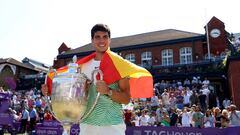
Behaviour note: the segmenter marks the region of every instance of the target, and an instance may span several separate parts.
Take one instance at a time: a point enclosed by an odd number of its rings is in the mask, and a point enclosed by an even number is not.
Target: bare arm
[[[110,96],[112,100],[121,104],[128,104],[130,100],[130,91],[129,80],[130,79],[124,78],[120,80],[119,80],[118,84],[119,82],[120,91],[112,90],[112,95]],[[100,91],[100,94],[109,94],[110,90],[106,84],[105,82],[101,80],[96,82],[96,88],[99,93]]]

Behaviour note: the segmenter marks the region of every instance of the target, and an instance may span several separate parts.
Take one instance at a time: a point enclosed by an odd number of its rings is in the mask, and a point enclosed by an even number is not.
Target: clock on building
[[[215,38],[219,37],[221,33],[220,30],[215,28],[216,29],[212,29],[210,32],[210,36],[214,38]]]

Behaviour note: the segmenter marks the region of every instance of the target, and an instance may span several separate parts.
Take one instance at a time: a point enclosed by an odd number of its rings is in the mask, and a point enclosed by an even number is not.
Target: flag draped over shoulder
[[[145,69],[122,58],[122,57],[108,49],[104,54],[100,63],[100,69],[103,73],[103,79],[107,84],[111,84],[123,78],[128,77],[129,79],[130,89],[130,93],[132,98],[144,98],[151,97],[153,94],[153,79],[151,74]],[[78,64],[83,64],[94,58],[96,56],[96,52],[91,54],[77,61]],[[48,79],[47,83],[49,91],[49,94],[51,94],[51,81],[55,74],[50,72],[48,75]],[[67,66],[58,69],[57,72],[58,73],[67,71]]]

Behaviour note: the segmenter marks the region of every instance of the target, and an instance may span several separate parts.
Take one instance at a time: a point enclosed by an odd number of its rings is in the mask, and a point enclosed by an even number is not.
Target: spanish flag
[[[103,73],[103,79],[106,83],[107,84],[111,84],[123,78],[128,77],[129,79],[130,89],[130,93],[132,98],[145,98],[152,97],[153,95],[153,79],[151,74],[145,69],[122,58],[122,57],[108,49],[104,54],[100,63],[100,69]],[[77,61],[79,65],[83,64],[94,58],[95,58],[96,54],[95,52]],[[51,94],[52,80],[54,76],[54,73],[50,72],[48,75],[47,80],[47,84],[49,91],[48,90],[50,96]],[[67,72],[67,66],[65,66],[58,69],[57,68],[57,73]]]

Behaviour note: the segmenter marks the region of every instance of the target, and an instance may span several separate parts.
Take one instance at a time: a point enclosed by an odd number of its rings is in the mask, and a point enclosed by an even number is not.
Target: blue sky
[[[47,64],[52,65],[52,62],[57,55],[57,50],[63,41],[70,47],[75,48],[84,45],[90,42],[90,30],[95,23],[103,23],[108,24],[112,32],[112,37],[119,37],[166,29],[175,29],[204,34],[204,25],[210,20],[212,16],[215,16],[224,22],[228,32],[239,33],[240,29],[239,25],[240,23],[239,14],[238,10],[240,6],[240,2],[237,0],[230,0],[228,1],[222,0],[151,0],[82,0],[0,0],[0,58],[7,58],[11,57],[20,61],[25,57],[28,57]]]

